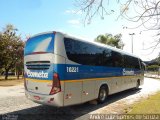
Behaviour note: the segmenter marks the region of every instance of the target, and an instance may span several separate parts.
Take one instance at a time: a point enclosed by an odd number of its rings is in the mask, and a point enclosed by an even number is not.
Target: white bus
[[[96,99],[100,104],[106,101],[107,96],[112,94],[132,88],[137,88],[143,84],[143,72],[142,61],[137,57],[131,54],[129,54],[121,50],[105,45],[99,43],[91,42],[79,39],[60,32],[49,32],[38,34],[28,39],[25,46],[24,58],[25,78],[24,84],[25,88],[25,93],[26,97],[37,103],[55,106],[65,106],[83,103],[92,100]]]

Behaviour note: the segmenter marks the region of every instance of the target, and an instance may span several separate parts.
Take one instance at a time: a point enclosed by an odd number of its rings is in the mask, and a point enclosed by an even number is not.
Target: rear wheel
[[[102,86],[99,91],[98,99],[98,103],[104,103],[108,95],[107,87],[103,86]]]
[[[139,89],[140,83],[139,79],[138,81],[137,79],[136,85],[136,89]]]

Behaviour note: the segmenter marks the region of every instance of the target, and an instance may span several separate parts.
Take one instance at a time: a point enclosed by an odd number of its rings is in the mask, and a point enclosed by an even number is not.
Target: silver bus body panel
[[[64,98],[64,84],[61,84],[62,91],[56,94],[52,95],[46,95],[34,93],[27,91],[25,91],[25,94],[27,98],[37,103],[42,104],[53,106],[57,107],[61,107],[64,106],[63,100]],[[34,97],[37,96],[41,98],[38,100]],[[53,99],[53,101],[49,100],[52,99]]]
[[[65,88],[64,93],[64,106],[72,105],[77,104],[83,103],[82,102],[81,98],[82,90],[82,82],[65,82],[65,86],[64,84]]]
[[[34,78],[24,78],[26,79],[26,83],[28,91],[34,92],[34,93],[49,94],[50,91],[52,87],[52,80],[38,80]],[[54,62],[54,55],[51,53],[45,53],[47,54],[42,54],[28,55],[24,57],[24,62],[25,66],[24,67],[25,73],[26,75],[29,71],[30,72],[29,68],[28,70],[26,64],[27,62],[40,61],[50,61],[51,64],[55,63]],[[51,67],[53,66],[49,66]],[[53,68],[49,68],[51,69]]]
[[[83,81],[82,90],[83,88],[82,93],[82,102],[86,102],[91,100],[96,99],[95,93],[95,89],[96,81],[93,81],[89,80],[87,81]]]
[[[24,64],[26,64],[26,62],[33,61],[50,61],[50,63],[54,63],[54,54],[52,53],[48,53],[44,54],[37,54],[24,56]]]

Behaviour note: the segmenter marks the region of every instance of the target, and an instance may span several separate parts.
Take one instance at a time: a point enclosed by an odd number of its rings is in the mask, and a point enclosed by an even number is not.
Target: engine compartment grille
[[[26,65],[27,69],[32,70],[42,70],[49,69],[50,65],[50,61],[29,61],[25,63],[27,64]]]

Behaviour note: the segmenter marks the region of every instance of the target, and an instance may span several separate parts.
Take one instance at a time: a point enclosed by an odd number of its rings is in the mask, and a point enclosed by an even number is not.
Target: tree
[[[152,71],[158,71],[158,70],[160,66],[156,65],[149,65],[148,67],[147,65],[147,70]]]
[[[142,1],[136,0],[116,0],[117,5],[119,5],[120,15],[118,16],[122,16],[124,17],[130,21],[136,22],[141,21],[143,22],[140,24],[144,25],[147,21],[148,22],[153,19],[152,24],[155,23],[152,27],[152,28],[155,27],[155,29],[160,29],[157,25],[158,25],[159,21],[159,17],[157,16],[160,16],[159,9],[160,11],[160,1],[158,0],[140,0]],[[81,11],[85,14],[85,21],[88,21],[90,24],[91,19],[98,13],[103,20],[105,16],[105,15],[109,15],[114,12],[116,11],[112,9],[109,9],[110,6],[109,2],[112,2],[109,0],[76,0],[77,7],[78,6],[79,6]],[[132,13],[134,12],[133,16],[129,16],[129,11],[132,11]]]
[[[144,29],[144,31],[153,30],[156,32],[157,39],[155,40],[154,41],[155,44],[149,48],[152,48],[154,52],[155,49],[160,47],[160,38],[159,40],[160,32],[160,1],[158,0],[114,0],[116,6],[119,7],[119,14],[117,17],[117,19],[121,17],[122,17],[128,20],[128,21],[137,22],[137,26],[135,26],[135,28],[139,27],[143,27]],[[84,22],[90,23],[92,19],[95,15],[98,15],[102,18],[100,19],[104,19],[105,15],[110,15],[115,12],[117,12],[116,10],[112,9],[111,8],[113,4],[111,4],[109,3],[114,1],[108,0],[76,0],[76,3],[85,16]],[[128,28],[126,25],[124,28]],[[141,34],[141,31],[140,32]]]
[[[10,69],[15,67],[16,63],[19,63],[19,60],[22,59],[23,52],[22,48],[23,49],[24,44],[19,35],[18,37],[16,34],[17,29],[12,25],[11,24],[7,25],[4,29],[2,33],[1,31],[0,37],[1,35],[0,40],[0,58],[1,64],[0,62],[0,67],[4,69],[5,73],[5,79],[9,78],[8,77],[8,73]]]
[[[17,51],[17,60],[15,64],[15,69],[17,77],[18,80],[21,72],[22,75],[23,73],[23,59],[24,55],[23,57],[24,49],[24,42],[21,41],[19,44],[20,45],[17,50],[16,53]]]
[[[94,40],[97,42],[98,42],[109,45],[113,47],[115,46],[116,48],[123,49],[124,45],[124,44],[121,39],[122,35],[120,34],[118,34],[114,36],[111,34],[104,34],[106,35],[102,35],[96,36],[98,37]]]
[[[0,69],[1,67],[0,72],[0,76],[3,72],[2,68],[3,64],[3,58],[1,56],[4,54],[2,53],[4,48],[3,46],[2,39],[2,33],[0,33]]]

